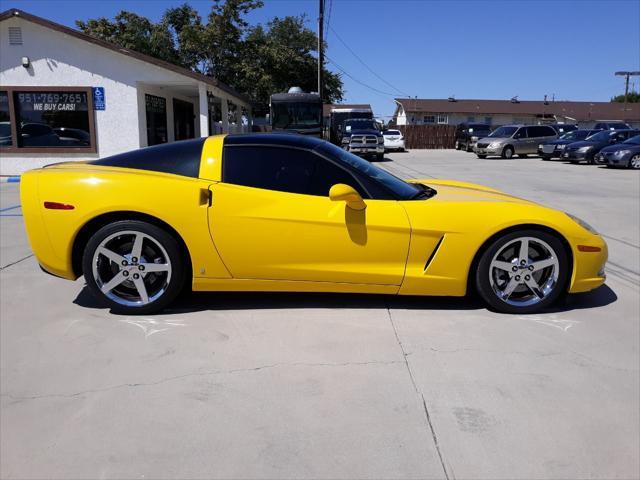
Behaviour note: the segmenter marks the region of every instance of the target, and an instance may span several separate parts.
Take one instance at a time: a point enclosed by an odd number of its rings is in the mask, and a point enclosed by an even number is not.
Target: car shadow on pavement
[[[443,310],[456,310],[465,311],[486,309],[485,304],[474,295],[458,297],[406,296],[367,294],[301,293],[277,292],[190,292],[182,295],[168,308],[156,315],[170,315],[212,310],[248,310],[338,308],[343,309],[399,309],[432,311]],[[604,285],[591,292],[569,295],[562,301],[540,313],[555,313],[574,310],[602,307],[617,301],[617,295],[610,287]],[[75,304],[85,308],[104,309],[103,305],[98,302],[85,286],[74,300]]]

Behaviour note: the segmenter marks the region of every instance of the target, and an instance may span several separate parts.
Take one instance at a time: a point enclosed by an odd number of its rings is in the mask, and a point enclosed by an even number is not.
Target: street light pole
[[[625,84],[624,107],[624,112],[628,111],[627,110],[627,102],[628,94],[629,80],[630,76],[640,76],[640,71],[617,71],[619,72],[615,72],[615,76],[622,76],[626,77],[625,80]]]
[[[323,76],[324,54],[323,48],[324,34],[324,0],[319,0],[319,7],[318,30],[318,93],[322,103],[323,95]]]

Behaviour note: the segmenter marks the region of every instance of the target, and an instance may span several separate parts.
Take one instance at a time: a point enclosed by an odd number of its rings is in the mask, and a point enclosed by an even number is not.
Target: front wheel
[[[477,154],[477,157],[481,159],[484,159],[488,156],[485,154]]]
[[[112,223],[100,229],[90,239],[83,254],[83,270],[88,288],[100,301],[110,307],[115,313],[130,314],[149,314],[161,310],[174,300],[184,286],[186,269],[177,240],[166,231],[152,224],[136,220],[127,220]]]
[[[640,169],[640,154],[636,154],[630,159],[628,164],[628,168],[633,169]]]
[[[546,161],[551,160],[552,156],[548,155],[542,155],[541,158]]]
[[[514,150],[513,147],[509,146],[507,146],[503,149],[501,157],[505,159],[510,159],[512,158],[514,154]]]
[[[475,277],[476,287],[480,295],[489,306],[498,311],[506,313],[533,313],[551,305],[565,292],[569,274],[570,262],[562,242],[555,236],[545,232],[534,230],[522,230],[509,233],[497,239],[485,250],[480,259]]]

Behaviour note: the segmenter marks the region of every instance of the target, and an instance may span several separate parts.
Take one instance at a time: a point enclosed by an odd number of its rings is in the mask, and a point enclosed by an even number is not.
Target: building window
[[[437,123],[440,124],[448,124],[448,115],[443,113],[439,113],[437,117]]]
[[[8,87],[0,92],[0,148],[4,151],[16,151],[34,153],[69,152],[96,152],[95,129],[91,89],[76,87],[65,88],[55,87]]]
[[[486,124],[491,125],[492,123],[492,117],[488,116],[484,118]]]
[[[436,123],[436,119],[435,115],[425,115],[423,118],[423,123],[428,124],[432,124]]]
[[[147,129],[147,145],[150,146],[168,142],[167,133],[167,123],[166,102],[165,98],[147,94],[145,94],[146,123]]]

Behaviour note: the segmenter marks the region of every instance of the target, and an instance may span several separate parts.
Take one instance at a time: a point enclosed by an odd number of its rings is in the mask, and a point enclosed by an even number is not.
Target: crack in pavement
[[[34,256],[34,254],[31,254],[18,260],[8,264],[0,267],[0,271],[1,271],[19,263],[30,258]]]
[[[142,383],[126,383],[95,389],[91,389],[69,394],[43,394],[27,396],[17,396],[10,394],[0,394],[0,397],[5,397],[18,401],[44,399],[45,398],[73,398],[92,393],[99,393],[122,388],[154,386],[165,383],[190,377],[198,377],[253,372],[267,369],[283,367],[295,367],[299,366],[312,367],[334,367],[401,364],[403,362],[395,360],[389,361],[374,361],[365,362],[322,363],[307,363],[303,362],[289,363],[278,363],[243,369],[218,370],[203,372],[194,372],[165,378],[154,382]]]
[[[426,421],[429,428],[444,474],[446,480],[450,480],[451,477],[455,478],[452,473],[450,478],[441,450],[435,430],[431,418],[424,395],[419,389],[412,372],[408,359],[408,355],[400,339],[389,307],[387,305],[387,312],[396,340],[401,350],[405,366],[409,374],[410,380],[417,395],[421,398],[425,414]]]

